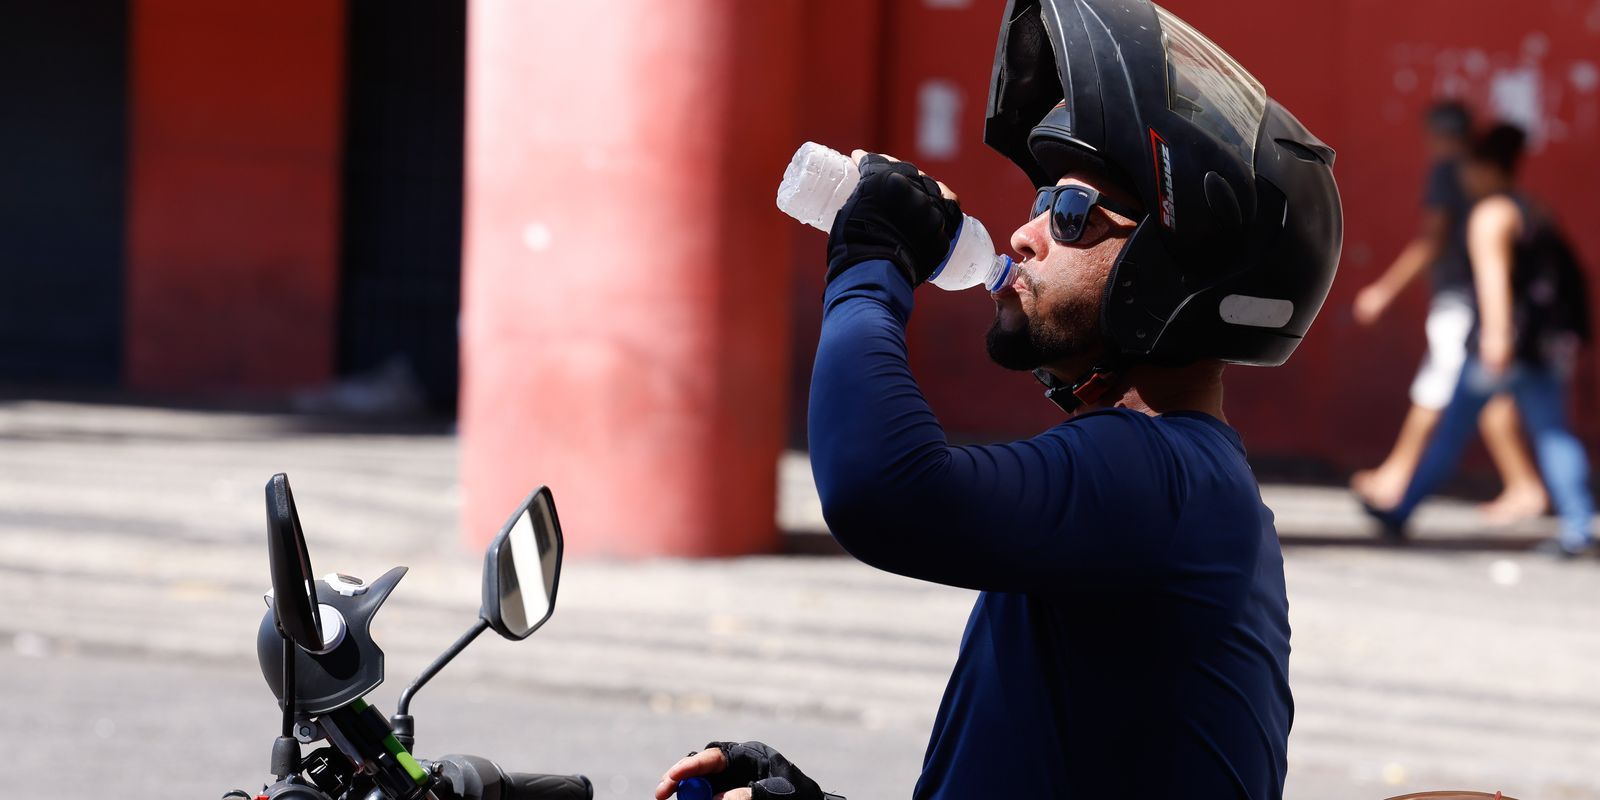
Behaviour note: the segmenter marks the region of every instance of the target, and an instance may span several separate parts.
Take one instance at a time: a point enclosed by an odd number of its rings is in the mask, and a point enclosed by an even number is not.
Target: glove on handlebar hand
[[[867,154],[860,163],[860,182],[833,222],[828,241],[829,266],[826,280],[830,282],[849,267],[867,260],[886,259],[898,266],[914,287],[925,281],[945,258],[963,217],[958,201],[945,198],[937,182],[909,163],[892,161],[878,154]]]
[[[744,787],[751,788],[754,800],[824,800],[825,796],[818,784],[803,773],[778,751],[758,741],[740,743],[726,742],[711,742],[705,747],[721,749],[729,765],[723,772],[706,775],[714,791],[720,793]]]

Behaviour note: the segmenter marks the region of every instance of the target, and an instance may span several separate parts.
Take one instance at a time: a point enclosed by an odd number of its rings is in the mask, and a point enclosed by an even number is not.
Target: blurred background
[[[418,702],[420,750],[481,751],[530,770],[590,772],[603,797],[645,797],[661,768],[709,738],[766,738],[838,792],[861,797],[908,794],[971,595],[874,573],[835,552],[817,513],[805,458],[805,396],[820,314],[825,237],[780,215],[772,199],[787,158],[803,140],[894,153],[944,180],[999,239],[1021,222],[1032,187],[980,140],[1001,0],[341,1],[96,0],[12,9],[0,42],[0,638],[7,745],[42,765],[32,790],[79,797],[108,782],[192,794],[258,786],[276,724],[251,654],[265,581],[259,488],[274,471],[292,474],[315,564],[372,577],[397,562],[415,567],[386,617],[397,686],[472,621],[479,550],[533,485],[553,487],[571,557],[554,621],[527,644],[483,643]],[[1452,785],[1530,797],[1600,797],[1599,571],[1525,555],[1549,521],[1486,530],[1467,502],[1493,493],[1487,459],[1473,454],[1449,498],[1425,508],[1413,547],[1381,548],[1341,485],[1350,471],[1381,460],[1407,407],[1406,387],[1422,353],[1426,291],[1413,289],[1379,327],[1357,326],[1349,305],[1415,233],[1427,161],[1419,121],[1433,101],[1451,97],[1530,132],[1524,185],[1553,209],[1587,265],[1600,264],[1600,1],[1165,3],[1229,51],[1337,152],[1347,231],[1339,277],[1312,335],[1282,369],[1230,369],[1227,412],[1249,447],[1288,551],[1298,700],[1289,797],[1378,797]],[[915,373],[955,441],[1028,436],[1060,419],[1032,381],[989,364],[981,343],[993,307],[981,293],[920,292],[910,335]],[[1578,435],[1596,443],[1594,351],[1579,364],[1572,409]],[[75,753],[121,742],[87,768]]]

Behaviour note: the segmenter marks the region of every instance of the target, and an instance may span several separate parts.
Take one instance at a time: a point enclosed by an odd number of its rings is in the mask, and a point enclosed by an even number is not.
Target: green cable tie
[[[421,767],[415,759],[398,741],[391,732],[383,738],[383,744],[386,749],[407,772],[410,777],[419,785],[424,785],[428,782],[429,776]],[[363,699],[358,699],[350,704],[350,708],[358,714],[365,712],[370,707]]]
[[[383,743],[386,748],[401,766],[405,768],[412,779],[419,785],[425,785],[428,780],[428,773],[422,769],[414,758],[398,741],[392,734],[384,738]]]

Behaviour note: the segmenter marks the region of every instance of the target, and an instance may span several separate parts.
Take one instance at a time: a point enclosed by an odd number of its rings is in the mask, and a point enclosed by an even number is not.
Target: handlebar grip
[[[582,775],[554,775],[531,773],[507,773],[503,785],[502,800],[593,800],[593,787],[589,779]]]
[[[507,773],[491,760],[477,756],[456,754],[443,756],[435,762],[442,789],[453,800],[593,800],[593,789],[589,779],[581,775],[549,775],[529,773]]]

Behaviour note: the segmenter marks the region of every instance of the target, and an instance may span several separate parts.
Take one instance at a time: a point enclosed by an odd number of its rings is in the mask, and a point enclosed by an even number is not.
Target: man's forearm
[[[1429,267],[1438,258],[1440,250],[1438,244],[1424,236],[1413,240],[1405,247],[1386,271],[1375,283],[1391,296],[1398,295]]]
[[[904,327],[911,309],[911,287],[890,262],[861,264],[829,285],[825,300],[827,306],[812,379],[808,426],[813,470],[826,513],[836,518],[856,517],[868,508],[891,504],[926,473],[926,464],[945,453],[944,433],[913,379],[907,360]]]

